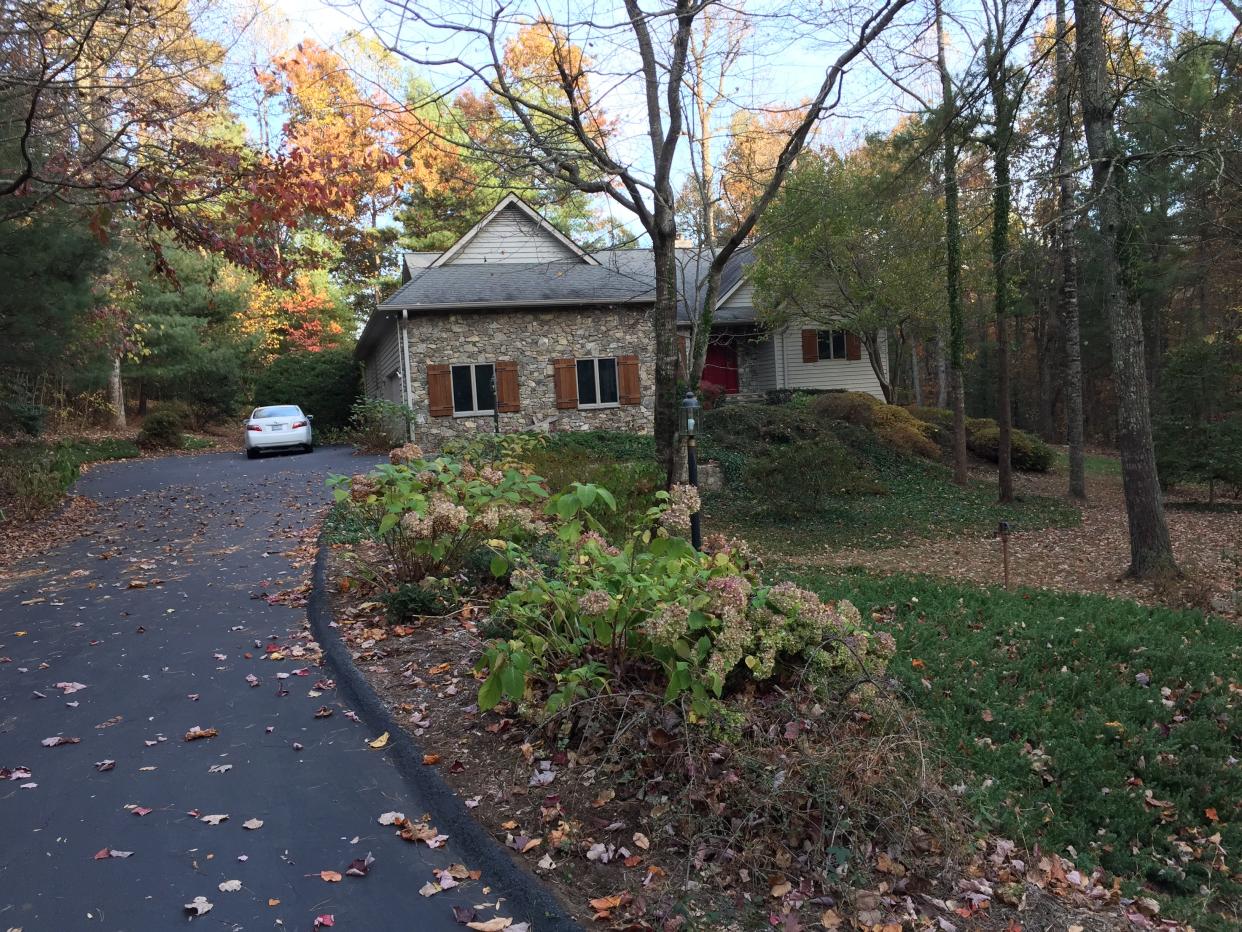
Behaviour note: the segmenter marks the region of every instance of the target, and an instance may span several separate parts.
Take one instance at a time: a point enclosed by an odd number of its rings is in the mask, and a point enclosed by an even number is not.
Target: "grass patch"
[[[52,444],[33,442],[0,447],[0,523],[31,519],[49,511],[57,505],[79,476],[81,466],[89,463],[140,456],[140,450],[131,441],[114,438],[97,440],[60,441]]]
[[[1167,913],[1195,922],[1198,929],[1235,929],[1242,916],[1242,769],[1238,720],[1242,699],[1242,628],[1196,612],[1144,607],[1132,602],[1095,596],[984,589],[917,578],[801,573],[801,583],[828,597],[851,599],[867,614],[870,608],[898,640],[898,653],[888,668],[941,733],[946,751],[966,779],[966,797],[985,826],[1003,836],[1067,854],[1084,867],[1099,866],[1120,876],[1131,890],[1141,885],[1167,899]]]
[[[216,445],[215,441],[208,438],[190,435],[183,435],[183,437],[181,449],[188,451],[199,451],[214,448]]]
[[[1122,474],[1120,461],[1118,457],[1100,455],[1096,454],[1085,454],[1084,459],[1084,473],[1088,476],[1104,478],[1120,478]],[[1053,469],[1057,472],[1067,474],[1069,469],[1068,453],[1063,449],[1055,448]]]

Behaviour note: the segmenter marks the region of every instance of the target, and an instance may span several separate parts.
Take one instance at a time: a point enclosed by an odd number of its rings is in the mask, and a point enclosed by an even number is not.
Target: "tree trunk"
[[[125,430],[127,426],[124,400],[123,385],[121,377],[121,360],[119,355],[114,358],[112,368],[109,375],[109,398],[113,413],[113,428],[119,430]]]
[[[943,409],[948,408],[949,387],[947,341],[943,326],[941,326],[938,331],[935,343],[936,347],[937,387],[937,407]]]
[[[1071,80],[1066,12],[1066,0],[1057,0],[1056,86],[1058,113],[1058,141],[1054,171],[1059,179],[1059,202],[1058,235],[1062,277],[1058,311],[1065,342],[1066,433],[1069,463],[1069,494],[1074,499],[1085,500],[1087,496],[1085,477],[1082,367],[1077,276],[1077,246],[1074,197],[1075,179],[1069,168],[1072,131],[1070,99]]]
[[[912,403],[919,406],[923,405],[922,382],[920,368],[920,362],[917,350],[919,341],[912,340],[910,346],[911,386]]]
[[[1104,245],[1098,267],[1103,303],[1111,332],[1113,368],[1118,404],[1118,434],[1131,549],[1129,575],[1143,579],[1176,572],[1154,456],[1141,313],[1123,278],[1127,232],[1123,227],[1123,190],[1125,166],[1120,154],[1112,121],[1114,109],[1107,72],[1100,0],[1074,0],[1077,37],[1077,55],[1085,136],[1092,169],[1092,187],[1100,236]]]
[[[675,456],[679,417],[677,391],[677,340],[676,325],[677,301],[675,244],[676,240],[675,228],[670,221],[671,232],[652,239],[656,275],[653,320],[655,339],[654,433],[658,460],[663,465],[670,485],[675,475]]]
[[[952,81],[946,62],[942,4],[940,0],[936,0],[937,56],[942,89],[943,125],[943,161],[946,227],[946,287],[950,337],[949,358],[953,391],[953,410],[954,414],[953,445],[954,482],[964,487],[968,482],[965,421],[963,364],[964,360],[964,337],[960,289],[961,247],[955,136],[957,118]]]
[[[991,245],[994,285],[994,310],[997,352],[998,491],[998,501],[1003,504],[1011,503],[1014,497],[1012,464],[1012,410],[1009,337],[1008,330],[1009,302],[1009,229],[1011,198],[1010,154],[1016,109],[1008,87],[1008,74],[1004,51],[1004,36],[997,35],[994,40],[998,51],[988,56],[988,76],[996,123],[992,142],[994,177]]]

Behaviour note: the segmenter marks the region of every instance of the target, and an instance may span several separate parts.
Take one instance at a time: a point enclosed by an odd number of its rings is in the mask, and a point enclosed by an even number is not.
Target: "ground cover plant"
[[[32,519],[56,506],[78,477],[82,465],[93,462],[140,456],[139,448],[129,440],[110,438],[101,440],[83,441],[64,440],[53,443],[28,442],[0,446],[0,523]]]
[[[931,442],[903,419],[883,430],[868,422],[872,405],[849,393],[819,395],[805,404],[765,405],[730,405],[704,415],[704,454],[720,458],[727,478],[724,491],[706,499],[707,517],[773,552],[795,554],[830,546],[883,547],[915,537],[988,532],[1004,520],[1017,530],[1077,524],[1080,514],[1072,505],[1054,497],[1024,496],[1009,505],[997,505],[994,486],[978,480],[963,488],[952,483],[949,468],[912,450],[929,452],[911,437]],[[828,415],[847,414],[852,421]]]
[[[898,651],[888,668],[933,725],[967,787],[964,796],[984,826],[1027,845],[1073,855],[1081,868],[1098,865],[1122,878],[1124,890],[1160,895],[1167,913],[1192,921],[1197,929],[1234,929],[1242,918],[1242,777],[1238,725],[1242,694],[1242,634],[1236,626],[1197,612],[1147,608],[1125,600],[1034,591],[1005,592],[899,576],[840,575],[804,572],[795,576],[806,587],[850,599],[896,638]]]

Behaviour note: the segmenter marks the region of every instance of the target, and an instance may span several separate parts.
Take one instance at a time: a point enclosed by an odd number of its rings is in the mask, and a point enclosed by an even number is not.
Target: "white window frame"
[[[577,388],[578,363],[586,361],[591,362],[594,374],[596,403],[586,403],[582,402],[580,389],[578,392],[579,396],[578,405],[579,409],[603,409],[620,407],[620,377],[619,356],[596,356],[594,357],[581,357],[575,358],[575,384]],[[601,402],[597,400],[601,397],[600,385],[599,364],[600,360],[612,360],[614,367],[617,400],[610,402]]]
[[[841,361],[848,360],[848,332],[835,328],[817,329],[817,354],[820,361]],[[838,357],[833,351],[834,335],[838,333],[842,334],[843,346],[842,354]],[[821,346],[820,334],[829,334],[827,342],[829,354],[825,355],[819,351]]]
[[[475,370],[479,367],[492,367],[493,390],[494,398],[498,391],[495,362],[480,362],[478,363],[456,363],[450,364],[450,394],[453,406],[453,417],[458,418],[485,416],[493,416],[496,412],[494,408],[484,409],[478,409],[477,375]],[[454,371],[459,368],[468,368],[470,372],[470,379],[472,410],[464,411],[458,411],[456,404],[456,395],[454,383]]]

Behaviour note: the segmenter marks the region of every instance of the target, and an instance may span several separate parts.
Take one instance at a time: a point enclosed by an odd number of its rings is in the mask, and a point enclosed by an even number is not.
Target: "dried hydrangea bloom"
[[[502,471],[493,466],[487,465],[479,473],[479,477],[485,482],[493,486],[499,485],[504,480],[504,475]]]
[[[673,604],[665,606],[649,617],[646,627],[648,635],[653,642],[666,645],[673,645],[680,639],[688,635],[689,629],[688,623],[689,611],[687,607],[679,604]]]
[[[351,477],[350,484],[350,496],[352,501],[356,503],[364,503],[370,495],[375,494],[378,489],[377,483],[368,476],[359,474]]]
[[[469,481],[478,477],[478,471],[475,466],[468,462],[462,464],[462,466],[460,474],[461,478]]]
[[[591,546],[597,548],[600,552],[609,556],[616,556],[620,554],[619,549],[609,544],[607,540],[597,532],[593,531],[587,531],[580,536],[578,543],[579,550]]]
[[[483,510],[476,518],[474,524],[475,529],[489,531],[495,530],[499,525],[501,518],[500,509],[493,507]]]
[[[423,459],[424,455],[423,451],[420,447],[413,443],[407,443],[390,451],[389,456],[389,460],[391,464],[396,465],[409,464]]]
[[[435,484],[437,480],[436,474],[429,470],[424,470],[417,473],[416,478],[421,485],[428,486]]]
[[[435,496],[432,500],[428,509],[428,514],[432,521],[435,534],[450,534],[458,532],[466,526],[469,519],[469,514],[465,508],[441,496]]]
[[[608,593],[600,590],[593,590],[581,596],[578,600],[578,609],[583,615],[590,616],[602,615],[612,607],[612,600]]]
[[[877,653],[885,657],[891,657],[896,653],[897,645],[895,639],[888,631],[882,631],[875,634],[874,639],[877,649]]]
[[[510,585],[515,589],[524,589],[541,581],[545,578],[542,569],[534,565],[516,567],[510,574]]]
[[[430,517],[421,515],[412,511],[403,515],[400,522],[400,527],[405,534],[416,539],[426,539],[432,536],[433,530],[433,523]]]

